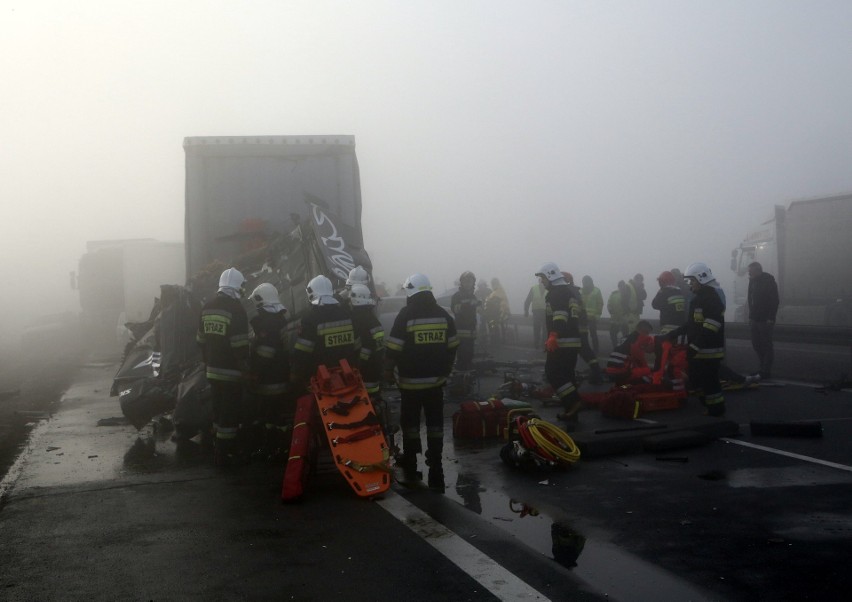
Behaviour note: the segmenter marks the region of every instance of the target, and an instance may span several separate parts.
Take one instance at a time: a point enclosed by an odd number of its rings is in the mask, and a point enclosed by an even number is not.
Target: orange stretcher
[[[323,365],[319,366],[316,375],[311,380],[311,388],[315,398],[322,430],[325,434],[335,465],[358,496],[369,497],[388,491],[391,482],[390,451],[381,423],[358,371],[351,368],[346,360],[341,360],[339,367],[329,368]]]

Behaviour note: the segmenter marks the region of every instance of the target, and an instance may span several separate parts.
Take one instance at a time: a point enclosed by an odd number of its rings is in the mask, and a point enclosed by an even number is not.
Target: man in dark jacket
[[[459,343],[454,320],[436,301],[428,278],[422,274],[412,274],[403,285],[408,298],[407,305],[401,309],[386,340],[385,381],[397,381],[401,396],[400,423],[402,431],[403,455],[399,462],[406,482],[417,480],[417,454],[421,453],[420,423],[421,411],[425,416],[427,446],[425,456],[429,467],[428,484],[432,490],[443,492],[445,487],[442,465],[443,441],[443,386],[452,369]],[[398,371],[398,376],[394,377],[394,368]]]
[[[758,357],[760,378],[765,380],[771,378],[771,370],[774,357],[773,340],[773,330],[779,303],[778,289],[775,279],[771,274],[764,272],[760,263],[754,262],[748,265],[749,283],[747,295],[752,346]]]

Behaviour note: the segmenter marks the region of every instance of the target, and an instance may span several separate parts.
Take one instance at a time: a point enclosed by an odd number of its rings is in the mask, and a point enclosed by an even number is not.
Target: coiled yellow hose
[[[566,463],[576,463],[580,458],[580,450],[568,434],[557,426],[541,419],[532,418],[523,423],[535,443],[541,450],[546,452],[558,461]]]

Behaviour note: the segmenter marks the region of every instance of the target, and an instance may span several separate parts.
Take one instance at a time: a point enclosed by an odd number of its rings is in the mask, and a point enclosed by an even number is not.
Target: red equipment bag
[[[638,415],[638,410],[637,403],[634,398],[634,393],[628,388],[619,388],[614,389],[607,393],[600,405],[601,413],[607,417],[633,419]]]
[[[453,436],[462,439],[480,439],[501,436],[501,424],[505,421],[507,411],[501,400],[495,399],[490,399],[486,401],[475,401],[471,400],[460,402],[458,411],[453,414]]]

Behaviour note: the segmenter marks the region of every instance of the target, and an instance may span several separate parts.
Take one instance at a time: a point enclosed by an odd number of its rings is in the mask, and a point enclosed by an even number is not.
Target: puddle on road
[[[519,500],[513,500],[504,493],[483,487],[480,475],[457,471],[462,465],[448,462],[445,468],[448,486],[445,495],[518,539],[542,555],[564,566],[597,590],[614,600],[691,600],[697,602],[713,600],[712,596],[684,580],[609,543],[586,537],[564,517],[552,516]]]

